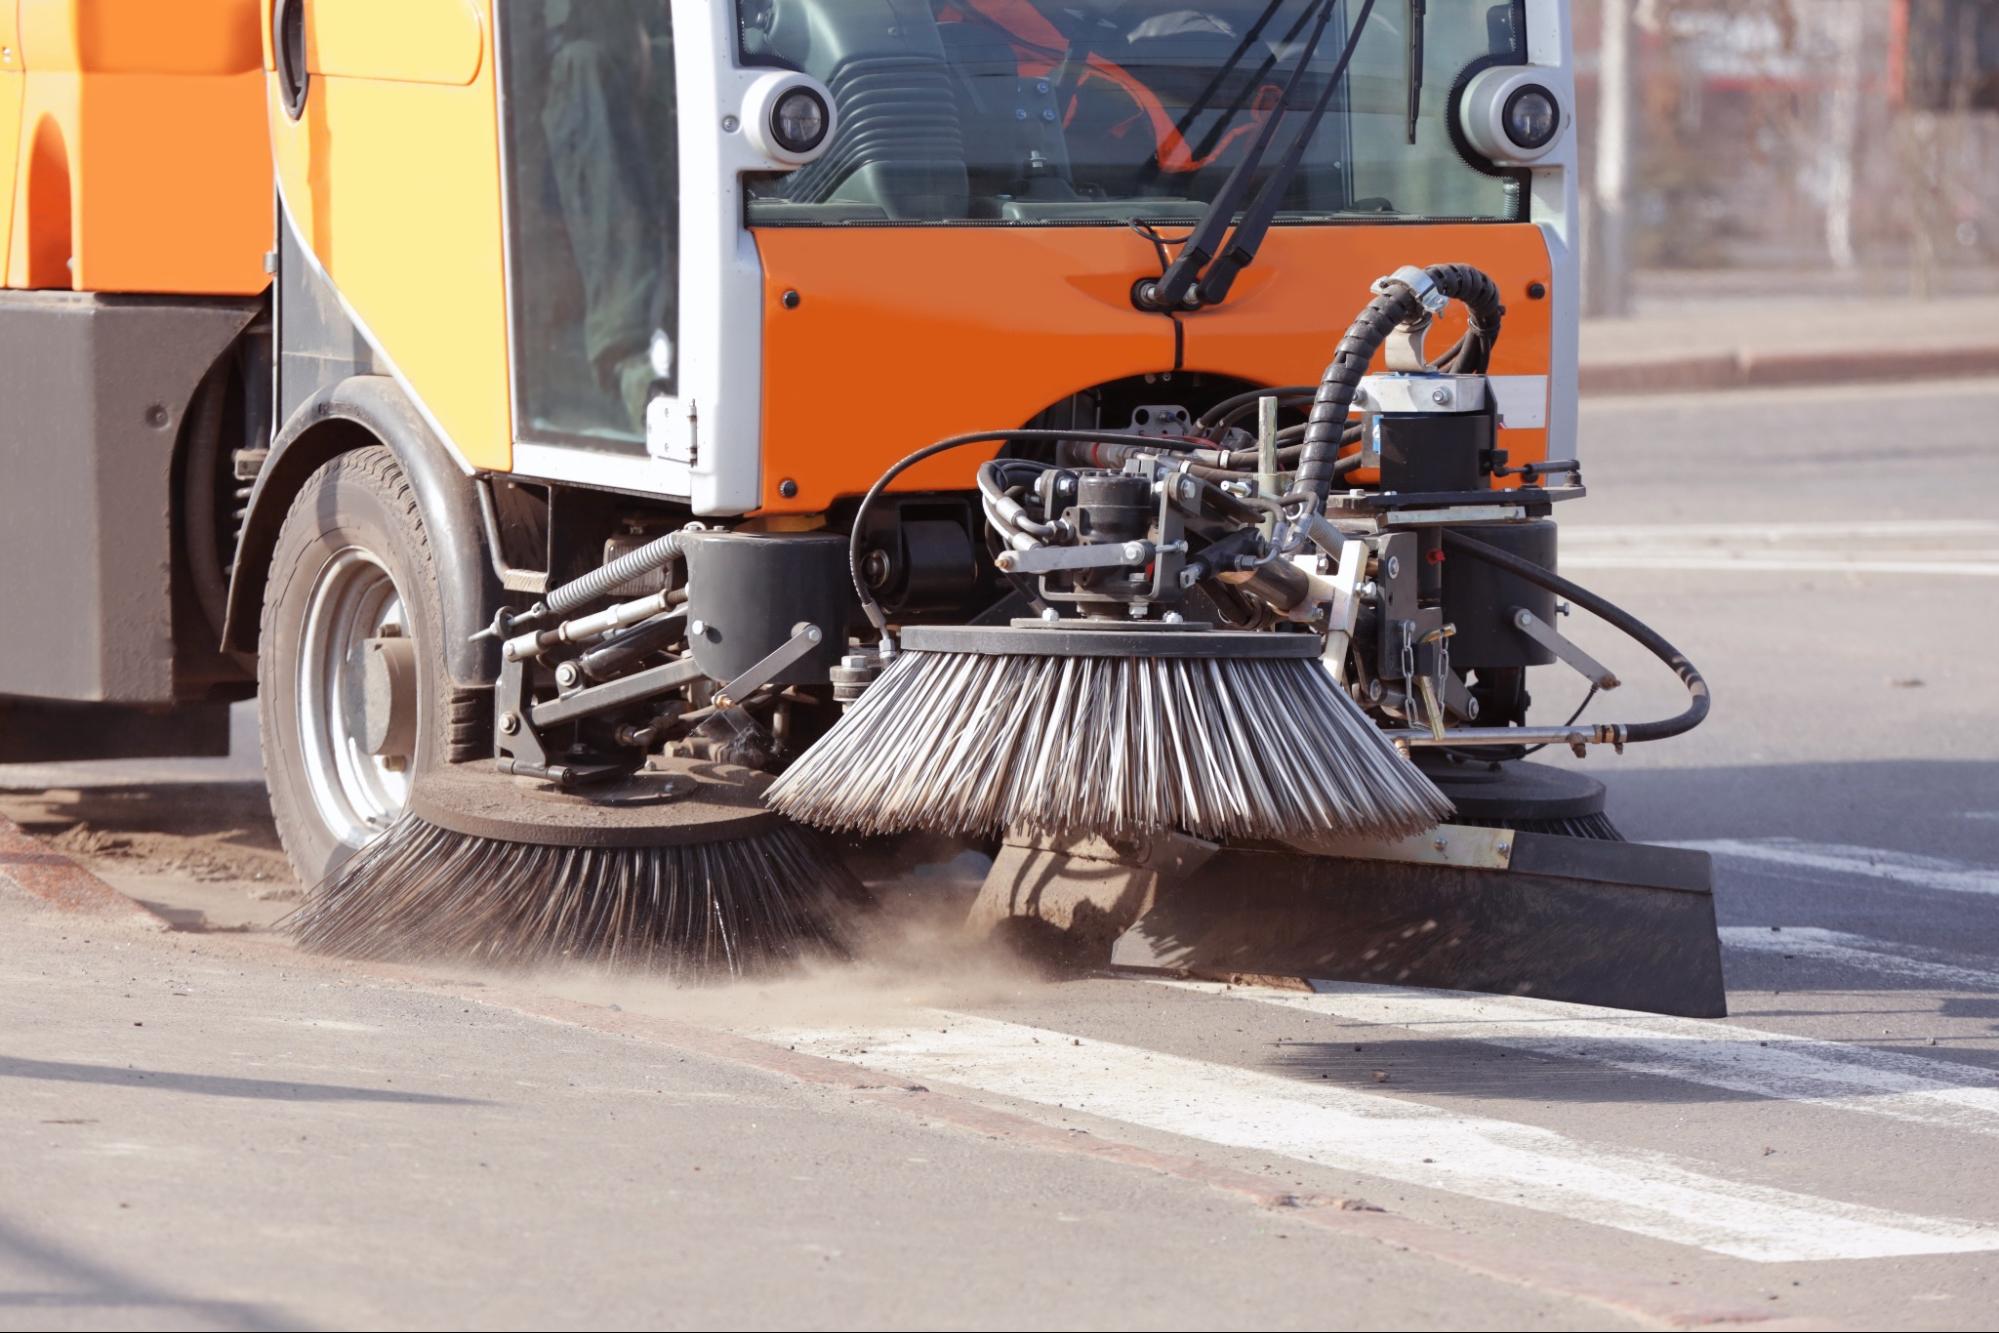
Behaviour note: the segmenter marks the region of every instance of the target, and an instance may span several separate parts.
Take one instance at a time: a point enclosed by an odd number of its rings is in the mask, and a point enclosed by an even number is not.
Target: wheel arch
[[[343,380],[307,398],[284,424],[251,491],[230,583],[224,645],[237,652],[256,654],[260,612],[278,532],[293,501],[315,470],[344,453],[375,445],[388,447],[410,480],[433,548],[444,626],[443,661],[453,686],[468,690],[490,685],[498,674],[498,643],[471,637],[490,624],[502,596],[479,506],[475,478],[464,472],[398,384],[387,376],[362,375]]]

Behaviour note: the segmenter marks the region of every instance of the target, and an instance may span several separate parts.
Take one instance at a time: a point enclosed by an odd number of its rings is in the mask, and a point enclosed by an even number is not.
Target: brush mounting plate
[[[655,760],[661,770],[636,773],[621,783],[580,790],[559,790],[479,765],[455,765],[421,775],[412,788],[409,809],[419,818],[463,835],[507,842],[585,848],[672,846],[747,838],[769,831],[779,819],[761,804],[770,776],[734,766],[687,760]]]
[[[1318,658],[1323,646],[1315,634],[1220,629],[1199,625],[1110,620],[1096,621],[1075,619],[1052,622],[1024,618],[1003,626],[915,626],[904,629],[900,641],[903,651],[1041,657],[1232,659],[1276,660]]]

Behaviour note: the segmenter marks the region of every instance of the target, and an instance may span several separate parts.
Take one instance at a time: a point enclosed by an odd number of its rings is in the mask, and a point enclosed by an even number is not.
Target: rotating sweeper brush
[[[792,683],[824,678],[827,657],[844,642],[848,612],[836,537],[767,538],[686,527],[629,552],[496,625],[504,662],[494,694],[496,755],[488,762],[444,765],[419,775],[398,820],[313,890],[290,922],[306,948],[359,956],[449,955],[507,964],[590,958],[693,979],[736,976],[845,950],[846,925],[869,896],[823,839],[766,809],[760,799],[792,721]]]

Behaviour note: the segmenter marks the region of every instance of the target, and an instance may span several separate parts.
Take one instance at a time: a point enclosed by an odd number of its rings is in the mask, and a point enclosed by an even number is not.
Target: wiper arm
[[[1227,60],[1176,121],[1174,132],[1183,145],[1192,126],[1208,108],[1243,58],[1286,1],[1270,0],[1256,22],[1244,35]],[[1190,156],[1197,161],[1209,151],[1242,106],[1238,105],[1230,108],[1204,136],[1202,144],[1190,150]],[[1245,87],[1256,89],[1279,59],[1274,51],[1267,55]],[[1312,9],[1306,5],[1282,40],[1286,44],[1294,40],[1312,16]],[[1155,155],[1144,164],[1141,173],[1142,184],[1157,179],[1163,169],[1159,156]]]
[[[1407,145],[1416,146],[1425,73],[1425,32],[1427,0],[1408,0],[1406,57],[1407,107],[1406,133]]]
[[[1281,163],[1266,180],[1261,191],[1232,234],[1225,249],[1199,281],[1198,291],[1201,304],[1217,304],[1225,299],[1237,275],[1253,261],[1312,140],[1342,82],[1374,8],[1375,0],[1365,0],[1321,95]]]
[[[1316,53],[1335,6],[1333,0],[1320,0],[1317,20],[1308,43],[1283,90],[1277,109],[1267,118],[1252,146],[1221,188],[1175,260],[1157,282],[1142,283],[1134,294],[1135,302],[1145,309],[1164,312],[1178,310],[1223,241],[1227,230],[1248,191],[1251,180],[1267,151],[1286,107]],[[1366,0],[1370,9],[1374,0]]]

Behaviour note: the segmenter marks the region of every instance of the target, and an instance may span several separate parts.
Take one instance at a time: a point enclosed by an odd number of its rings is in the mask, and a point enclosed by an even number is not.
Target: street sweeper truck
[[[1593,778],[1527,757],[1669,739],[1702,720],[1706,683],[1657,631],[1558,573],[1557,515],[1586,494],[1577,430],[1576,100],[1564,0],[24,0],[0,7],[0,551],[9,570],[0,651],[0,759],[215,752],[232,703],[256,697],[273,817],[310,896],[295,925],[307,946],[372,955],[443,951],[500,961],[579,956],[724,976],[845,945],[871,902],[852,858],[914,835],[961,840],[993,858],[972,921],[1093,966],[1341,977],[1526,993],[1703,1015],[1723,1007],[1706,858],[1620,840]],[[1661,720],[1536,708],[1534,693],[1597,699],[1619,681],[1562,629],[1568,609],[1605,619],[1686,684],[1686,710]]]

